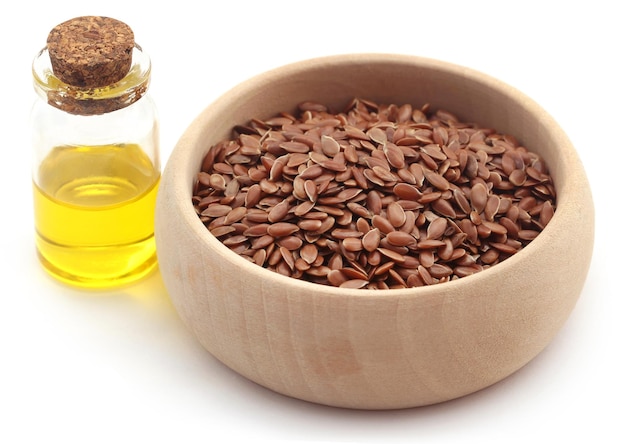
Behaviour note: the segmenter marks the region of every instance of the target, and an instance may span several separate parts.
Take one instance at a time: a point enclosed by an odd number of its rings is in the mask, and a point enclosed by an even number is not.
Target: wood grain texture
[[[276,392],[316,403],[358,409],[392,409],[421,406],[457,398],[496,383],[525,365],[545,348],[564,323],[576,303],[585,280],[591,257],[594,233],[594,209],[588,181],[576,151],[556,122],[537,104],[512,87],[475,71],[437,61],[401,55],[357,54],[304,61],[260,75],[232,89],[204,110],[181,137],[165,168],[157,203],[156,238],[161,272],[169,294],[184,323],[210,353],[238,373]],[[551,169],[558,195],[557,212],[544,231],[518,254],[488,270],[448,283],[406,290],[351,290],[317,285],[278,275],[255,265],[236,255],[212,236],[196,216],[191,202],[192,184],[206,150],[217,141],[230,135],[231,128],[254,117],[268,117],[278,112],[293,110],[296,104],[309,99],[339,107],[355,96],[388,103],[412,103],[419,106],[425,102],[456,113],[461,118],[516,135],[526,146],[543,156]]]

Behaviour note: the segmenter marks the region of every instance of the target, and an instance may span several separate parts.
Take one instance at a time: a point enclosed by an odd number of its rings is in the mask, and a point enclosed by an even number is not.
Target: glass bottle
[[[32,67],[34,86],[39,98],[33,106],[31,118],[32,129],[34,210],[37,254],[44,269],[60,281],[77,286],[96,289],[114,287],[133,282],[149,274],[157,265],[154,237],[154,210],[160,175],[158,120],[155,105],[148,93],[151,71],[150,57],[135,42],[132,30],[120,21],[105,17],[86,16],[73,19],[58,25],[49,34],[47,44],[34,59]]]

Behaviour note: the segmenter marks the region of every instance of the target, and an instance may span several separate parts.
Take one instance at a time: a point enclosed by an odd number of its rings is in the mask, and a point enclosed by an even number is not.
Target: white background
[[[610,1],[579,2],[389,1],[244,2],[240,1],[203,2],[118,2],[57,1],[21,3],[19,12],[3,12],[0,30],[0,126],[2,130],[1,170],[0,301],[0,443],[191,442],[405,442],[567,442],[577,438],[584,442],[626,442],[625,415],[626,293],[623,286],[625,241],[623,216],[618,212],[624,205],[626,98],[624,65],[626,38],[622,15]],[[182,325],[157,274],[134,287],[103,294],[77,291],[52,281],[39,267],[33,246],[28,115],[34,96],[29,65],[54,25],[78,15],[108,15],[127,22],[153,62],[152,94],[160,109],[164,161],[191,120],[214,99],[248,77],[283,64],[315,56],[353,52],[393,52],[438,58],[486,72],[522,90],[552,114],[572,139],[586,167],[594,195],[597,229],[594,255],[585,288],[569,320],[549,347],[527,366],[501,383],[465,398],[430,407],[384,412],[351,411],[316,405],[275,394],[235,374],[204,351]]]

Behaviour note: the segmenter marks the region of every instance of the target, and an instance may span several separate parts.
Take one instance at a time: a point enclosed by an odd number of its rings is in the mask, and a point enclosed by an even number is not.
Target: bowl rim
[[[442,294],[458,299],[472,296],[461,289],[470,286],[479,287],[482,282],[500,279],[549,246],[551,239],[563,230],[567,230],[570,216],[581,208],[574,188],[588,186],[586,175],[577,153],[569,138],[551,115],[536,102],[516,88],[483,72],[450,62],[420,56],[386,53],[353,53],[318,57],[297,61],[262,72],[238,84],[214,100],[197,116],[178,141],[164,170],[165,175],[174,174],[173,180],[176,196],[176,209],[198,240],[219,253],[223,259],[242,271],[254,275],[259,281],[274,280],[277,284],[288,287],[300,297],[317,297],[324,295],[340,298],[357,298],[365,300],[395,300],[406,298],[422,298],[426,301],[440,298]],[[383,289],[350,289],[319,284],[283,275],[252,263],[231,250],[212,234],[200,220],[192,204],[192,187],[188,185],[190,178],[168,170],[173,162],[191,162],[194,143],[202,131],[197,127],[246,92],[265,87],[278,78],[295,75],[313,68],[318,68],[328,65],[341,65],[353,63],[387,63],[416,66],[422,69],[441,70],[460,77],[467,81],[483,84],[509,100],[517,102],[544,126],[547,134],[559,147],[555,149],[564,169],[557,187],[557,204],[553,218],[534,240],[512,256],[495,265],[474,274],[455,280],[422,287]]]

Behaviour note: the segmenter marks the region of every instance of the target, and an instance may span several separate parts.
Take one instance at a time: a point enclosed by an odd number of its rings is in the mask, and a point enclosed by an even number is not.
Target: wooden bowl
[[[279,393],[304,400],[334,406],[363,409],[393,409],[427,405],[460,397],[494,384],[521,368],[545,348],[567,319],[581,292],[591,259],[594,229],[594,210],[589,185],[582,165],[567,135],[541,107],[515,89],[482,73],[439,61],[402,55],[358,54],[307,60],[263,73],[235,87],[206,108],[182,135],[164,170],[156,211],[156,240],[161,273],[176,310],[191,332],[213,356],[248,379]],[[211,145],[232,135],[232,128],[253,118],[267,118],[279,112],[293,112],[297,104],[310,99],[334,107],[343,106],[355,96],[381,103],[410,103],[420,107],[424,103],[456,113],[463,121],[472,121],[516,136],[525,146],[541,155],[549,166],[559,198],[554,217],[536,239],[512,257],[488,269],[462,279],[420,288],[383,290],[337,288],[286,277],[253,264],[228,249],[210,233],[197,216],[192,205],[192,188],[204,156]]]

